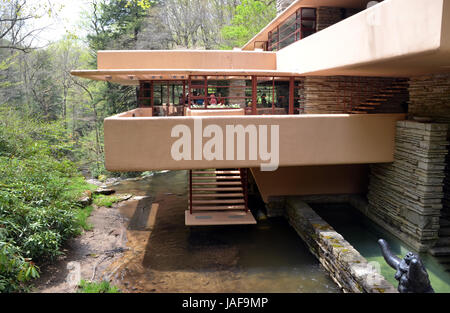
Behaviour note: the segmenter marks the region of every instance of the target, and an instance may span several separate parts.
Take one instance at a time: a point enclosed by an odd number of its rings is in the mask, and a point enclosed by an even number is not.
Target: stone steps
[[[446,137],[448,127],[444,124],[432,123],[421,123],[410,120],[397,122],[396,135],[396,145],[394,155],[395,159],[393,163],[372,165],[368,197],[370,214],[375,215],[387,225],[395,225],[399,236],[403,236],[407,242],[418,250],[426,251],[435,242],[441,237],[450,237],[450,228],[440,226],[440,217],[443,206],[442,202],[444,194],[442,185],[445,174],[445,157],[448,143]],[[442,253],[443,245],[447,242],[443,240],[436,253]]]

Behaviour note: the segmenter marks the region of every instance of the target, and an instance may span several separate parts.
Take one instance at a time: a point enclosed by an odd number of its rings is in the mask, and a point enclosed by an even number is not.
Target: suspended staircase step
[[[194,198],[229,198],[240,197],[244,197],[244,194],[242,193],[193,193],[192,196]]]
[[[245,207],[245,205],[220,205],[216,206],[193,206],[193,212],[198,211],[219,211],[232,210],[236,211],[241,210],[241,211],[246,210]]]
[[[192,189],[194,191],[192,192],[203,191],[228,191],[243,191],[243,188],[241,187],[228,187],[216,188],[218,187],[198,188],[197,187]]]
[[[191,226],[253,224],[257,223],[248,209],[247,204],[246,186],[243,181],[247,179],[244,171],[242,176],[241,170],[231,169],[208,169],[206,170],[196,170],[190,172],[190,188],[188,204],[188,209],[185,214],[185,221],[186,225]]]
[[[214,171],[208,170],[206,171],[193,171],[192,174],[226,174],[234,174],[239,175],[240,173],[240,171],[232,170],[218,170]]]
[[[190,211],[185,211],[185,224],[188,226],[197,226],[220,225],[243,225],[256,224],[256,221],[253,216],[251,212],[239,211],[219,211],[201,212],[197,212],[190,214]]]
[[[234,180],[241,179],[241,177],[239,176],[194,176],[192,177],[193,181],[196,180],[209,180],[213,179],[228,180]]]
[[[241,185],[241,183],[240,181],[236,181],[230,182],[218,181],[220,182],[194,182],[193,181],[192,186],[209,185],[217,185],[228,186],[232,186]]]
[[[192,200],[192,204],[194,205],[201,204],[238,204],[245,203],[245,200],[243,199],[228,199],[224,200],[220,199],[216,199],[212,200]]]

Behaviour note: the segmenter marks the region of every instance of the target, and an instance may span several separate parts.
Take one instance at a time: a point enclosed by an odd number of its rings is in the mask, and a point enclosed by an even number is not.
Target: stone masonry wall
[[[396,293],[397,291],[394,286],[387,281],[382,275],[378,273],[374,267],[338,233],[332,227],[316,214],[312,208],[295,196],[287,198],[286,214],[290,223],[301,237],[307,244],[310,250],[319,260],[323,266],[329,273],[332,278],[341,288],[345,292],[359,293],[363,292],[372,293]]]
[[[432,117],[435,122],[448,124],[450,130],[450,74],[440,74],[436,75],[414,77],[410,79],[410,92],[409,115],[412,116],[423,116]],[[442,216],[450,219],[450,156],[448,153],[446,161],[446,175],[444,183],[444,195]],[[450,131],[448,135],[448,140],[450,140]]]
[[[246,82],[245,80],[231,80],[230,83],[229,95],[225,95],[225,96],[234,97],[245,97],[245,90]],[[245,108],[246,106],[246,99],[244,98],[231,98],[233,99],[229,99],[231,105],[232,104],[239,104],[241,108]]]
[[[369,205],[366,215],[385,228],[409,244],[418,251],[426,251],[434,245],[438,238],[440,212],[442,207],[445,160],[447,153],[447,134],[448,128],[446,124],[428,123],[421,123],[414,121],[397,121],[396,144],[393,163],[372,165],[368,197]]]
[[[343,20],[361,11],[361,10],[357,9],[347,8],[348,9],[343,8],[331,7],[318,7],[317,10],[317,31],[322,30]]]
[[[317,31],[319,31],[339,22],[345,17],[345,10],[341,9],[342,8],[330,7],[319,7],[316,12],[317,16]]]
[[[328,76],[330,77],[314,76],[305,77],[302,91],[304,99],[304,113],[309,114],[340,114],[349,112],[352,106],[358,105],[362,102],[382,92],[386,88],[392,85],[396,80],[392,78],[370,77]],[[388,103],[384,105],[387,111],[391,112],[396,110],[390,107]],[[383,106],[377,110],[383,113]],[[402,108],[398,108],[399,113]]]

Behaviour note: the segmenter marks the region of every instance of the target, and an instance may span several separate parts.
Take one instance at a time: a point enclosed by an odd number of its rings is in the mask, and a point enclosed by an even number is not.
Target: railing
[[[246,212],[250,211],[249,210],[248,201],[248,169],[246,168],[241,168],[240,171],[241,181],[243,190],[245,205]]]
[[[192,195],[193,191],[192,180],[192,170],[189,170],[189,206],[190,214],[194,213],[193,212],[193,199]]]
[[[248,198],[248,169],[246,168],[241,168],[240,170],[239,168],[240,176],[240,181],[242,186],[242,190],[244,198],[245,211],[247,212],[249,211]],[[193,212],[193,170],[189,170],[188,176],[189,175],[188,181],[189,180],[188,184],[189,192],[189,210],[191,215]]]

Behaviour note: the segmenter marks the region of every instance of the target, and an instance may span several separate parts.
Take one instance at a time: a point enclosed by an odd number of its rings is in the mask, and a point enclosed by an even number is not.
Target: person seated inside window
[[[179,105],[184,105],[185,103],[185,101],[183,93],[182,92],[179,96]]]
[[[261,99],[262,108],[263,107],[268,107],[268,104],[266,99],[266,95],[267,94],[263,93]]]
[[[223,105],[225,104],[225,100],[222,96],[221,93],[218,93],[218,99],[217,97],[218,103],[218,104]]]
[[[217,105],[217,100],[215,96],[215,94],[211,94],[210,96],[209,103],[211,105]]]

